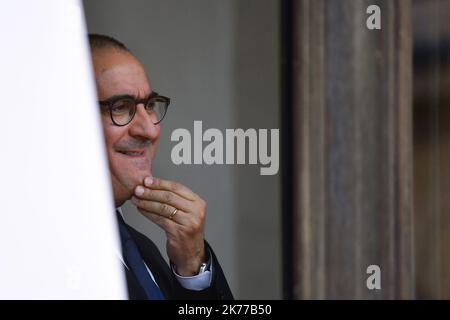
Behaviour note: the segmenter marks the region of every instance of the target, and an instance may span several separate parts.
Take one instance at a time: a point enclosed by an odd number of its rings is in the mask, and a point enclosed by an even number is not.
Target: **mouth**
[[[115,150],[119,153],[126,156],[131,157],[144,157],[146,153],[145,150]]]

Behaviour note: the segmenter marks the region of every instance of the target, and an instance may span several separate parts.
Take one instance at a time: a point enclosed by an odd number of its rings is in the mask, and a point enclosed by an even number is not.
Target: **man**
[[[123,257],[130,299],[233,299],[232,295],[222,270],[214,253],[204,239],[204,226],[206,210],[206,202],[184,185],[152,176],[151,163],[155,154],[160,134],[160,123],[164,118],[170,99],[155,92],[151,86],[142,65],[121,42],[107,36],[90,34],[89,38],[97,88],[115,203],[119,223]],[[171,263],[169,267],[152,241],[129,226],[123,221],[119,207],[130,198],[141,213],[164,230],[167,238],[166,250]]]

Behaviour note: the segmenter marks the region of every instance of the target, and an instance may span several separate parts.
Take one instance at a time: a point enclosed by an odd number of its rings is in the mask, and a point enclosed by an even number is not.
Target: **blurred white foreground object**
[[[0,64],[0,128],[1,146],[0,169],[0,299],[121,299],[126,297],[123,268],[117,255],[120,247],[101,131],[101,127],[89,54],[82,4],[76,0],[43,0],[37,1],[15,0],[2,2],[0,14],[0,39],[1,43]]]

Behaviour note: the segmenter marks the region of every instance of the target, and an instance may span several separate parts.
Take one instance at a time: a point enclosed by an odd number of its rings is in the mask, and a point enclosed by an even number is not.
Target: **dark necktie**
[[[161,291],[151,277],[145,265],[137,247],[128,230],[120,214],[118,213],[119,228],[123,254],[124,254],[125,261],[130,268],[136,277],[138,281],[144,289],[147,295],[150,300],[163,300],[165,299]]]

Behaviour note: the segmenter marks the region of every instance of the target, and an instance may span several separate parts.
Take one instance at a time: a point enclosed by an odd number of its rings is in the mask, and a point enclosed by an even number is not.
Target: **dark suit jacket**
[[[223,272],[213,251],[207,242],[205,242],[205,249],[210,251],[213,261],[213,276],[211,286],[205,290],[197,291],[185,289],[181,286],[168,265],[153,242],[144,235],[140,233],[129,225],[127,227],[131,236],[137,245],[142,257],[150,269],[166,299],[185,300],[227,300],[234,299]],[[124,267],[126,275],[129,297],[131,299],[147,300],[144,290],[138,282],[133,272]]]

